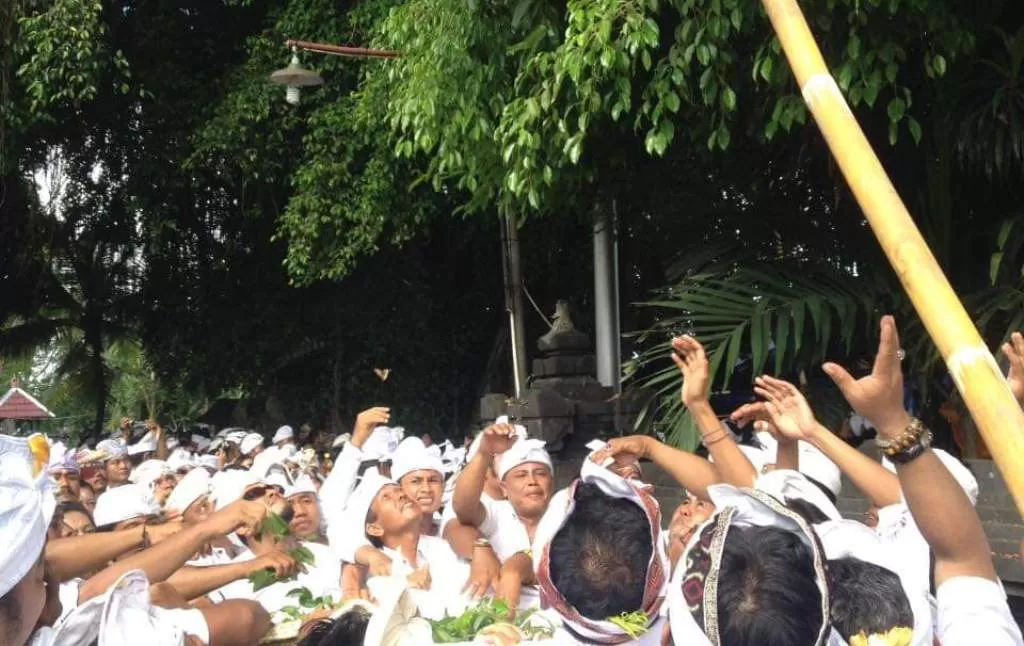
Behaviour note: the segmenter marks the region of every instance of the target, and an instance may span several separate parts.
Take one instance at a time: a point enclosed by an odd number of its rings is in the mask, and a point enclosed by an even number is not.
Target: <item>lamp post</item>
[[[313,71],[302,67],[298,55],[298,50],[356,58],[379,58],[392,59],[400,57],[397,52],[392,51],[326,44],[307,41],[289,40],[284,44],[292,50],[292,56],[288,66],[273,72],[270,76],[270,81],[275,84],[285,86],[286,90],[286,101],[291,105],[299,105],[301,88],[323,85],[324,81],[320,75]]]

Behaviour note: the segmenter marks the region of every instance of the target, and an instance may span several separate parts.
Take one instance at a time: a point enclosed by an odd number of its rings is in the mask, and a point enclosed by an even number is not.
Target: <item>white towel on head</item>
[[[263,446],[264,440],[263,436],[257,433],[249,433],[244,437],[240,443],[240,450],[243,455],[249,455],[258,448]]]
[[[497,474],[499,479],[503,479],[508,472],[522,464],[531,463],[538,463],[546,465],[549,469],[553,470],[552,462],[549,454],[545,448],[545,441],[537,439],[518,439],[499,457],[497,465]]]
[[[44,547],[49,519],[55,506],[52,494],[52,481],[46,475],[45,469],[41,468],[39,474],[34,473],[34,459],[26,439],[0,435],[0,544],[3,548],[0,552],[0,598],[8,592],[24,578],[35,564]]]
[[[294,432],[291,426],[283,425],[277,429],[272,439],[272,443],[276,444],[283,441],[292,439],[294,436]]]
[[[194,469],[181,479],[169,496],[165,504],[165,508],[168,513],[183,513],[195,502],[204,496],[209,495],[210,491],[211,475],[204,469]]]
[[[418,437],[413,436],[405,439],[398,445],[392,457],[392,463],[391,476],[397,483],[406,475],[414,471],[423,470],[432,470],[444,476],[444,466],[439,456],[434,456]]]
[[[152,497],[152,493],[148,487],[136,484],[129,484],[109,489],[98,497],[93,515],[96,527],[105,527],[136,518],[154,516],[159,513],[159,509]]]

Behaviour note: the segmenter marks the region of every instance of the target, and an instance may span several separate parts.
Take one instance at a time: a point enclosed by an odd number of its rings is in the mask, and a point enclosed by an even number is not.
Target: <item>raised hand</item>
[[[1002,351],[1009,361],[1009,372],[1007,376],[1007,380],[1011,390],[1018,401],[1024,403],[1024,336],[1019,332],[1014,332],[1011,336],[1010,341],[1006,343],[1002,346]]]
[[[377,426],[384,425],[390,422],[390,408],[382,407],[375,407],[363,411],[358,414],[353,430],[353,441],[358,435],[363,442],[367,438]]]
[[[764,402],[752,402],[739,407],[730,415],[730,419],[741,428],[745,427],[753,421],[755,431],[764,431],[776,436],[777,432],[771,422],[771,417],[767,410]]]
[[[766,376],[755,379],[755,393],[764,399],[764,409],[776,431],[782,438],[790,440],[809,440],[817,427],[818,423],[805,397],[792,383]]]
[[[300,566],[296,560],[287,554],[278,550],[273,550],[257,558],[253,562],[253,571],[266,570],[273,570],[277,578],[286,578],[298,573]]]
[[[707,401],[709,388],[709,364],[703,346],[691,336],[685,335],[672,340],[673,351],[672,356],[673,360],[679,368],[683,376],[683,383],[681,393],[682,402],[689,407],[697,403]]]
[[[899,356],[899,339],[893,316],[883,316],[880,325],[881,334],[878,351],[871,374],[860,379],[854,379],[846,370],[834,363],[825,363],[823,369],[836,384],[855,411],[870,421],[881,432],[895,432],[905,427],[909,419],[903,405],[903,378]]]
[[[493,456],[504,452],[515,442],[517,438],[515,426],[511,424],[494,424],[483,431],[479,446],[479,450],[482,454]]]
[[[601,450],[605,456],[615,458],[626,455],[633,456],[638,459],[650,458],[650,446],[657,441],[648,436],[636,435],[610,439],[605,448]]]

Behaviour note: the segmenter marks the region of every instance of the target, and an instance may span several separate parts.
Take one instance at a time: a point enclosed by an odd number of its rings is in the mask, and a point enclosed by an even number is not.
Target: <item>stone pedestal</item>
[[[614,389],[602,386],[595,377],[596,365],[590,336],[573,328],[566,303],[560,301],[551,331],[538,340],[538,355],[532,362],[532,373],[529,385],[518,402],[503,394],[486,394],[481,401],[481,421],[486,422],[506,414],[527,428],[529,436],[547,441],[549,451],[558,452],[570,445],[581,446],[595,437],[608,437],[630,429],[641,406],[632,400],[616,396]]]

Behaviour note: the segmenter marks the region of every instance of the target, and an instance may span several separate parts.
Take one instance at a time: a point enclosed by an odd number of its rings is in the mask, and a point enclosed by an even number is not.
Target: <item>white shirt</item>
[[[943,646],[1024,646],[1024,639],[1008,607],[1005,595],[999,584],[994,581],[977,577],[955,577],[943,583],[937,590],[938,624],[937,637]]]
[[[470,604],[470,600],[461,592],[469,575],[469,566],[457,557],[445,540],[436,537],[421,536],[417,546],[417,555],[415,568],[399,551],[384,547],[381,551],[392,560],[392,576],[404,580],[418,569],[428,567],[431,579],[430,590],[411,589],[410,591],[422,615],[429,619],[441,619],[446,615],[456,616],[462,613]]]
[[[489,540],[498,558],[502,563],[517,553],[531,548],[531,542],[526,527],[519,518],[510,502],[506,501],[495,501],[485,496],[481,496],[481,502],[485,510],[485,518],[478,528],[482,535]]]
[[[255,592],[252,585],[247,578],[233,582],[212,593],[210,597],[215,602],[227,599],[252,599],[258,601],[271,615],[287,607],[298,607],[298,601],[287,593],[297,588],[307,588],[314,597],[332,596],[335,601],[341,600],[340,578],[341,574],[341,562],[329,547],[316,543],[305,542],[301,544],[313,553],[316,565],[306,565],[306,572],[300,572],[294,581],[280,582]],[[235,562],[251,561],[255,556],[249,549],[236,557]]]
[[[338,521],[347,504],[349,498],[356,485],[359,467],[364,458],[362,450],[348,442],[340,453],[330,473],[323,483],[318,494],[321,502],[322,523],[330,529],[332,521]]]

